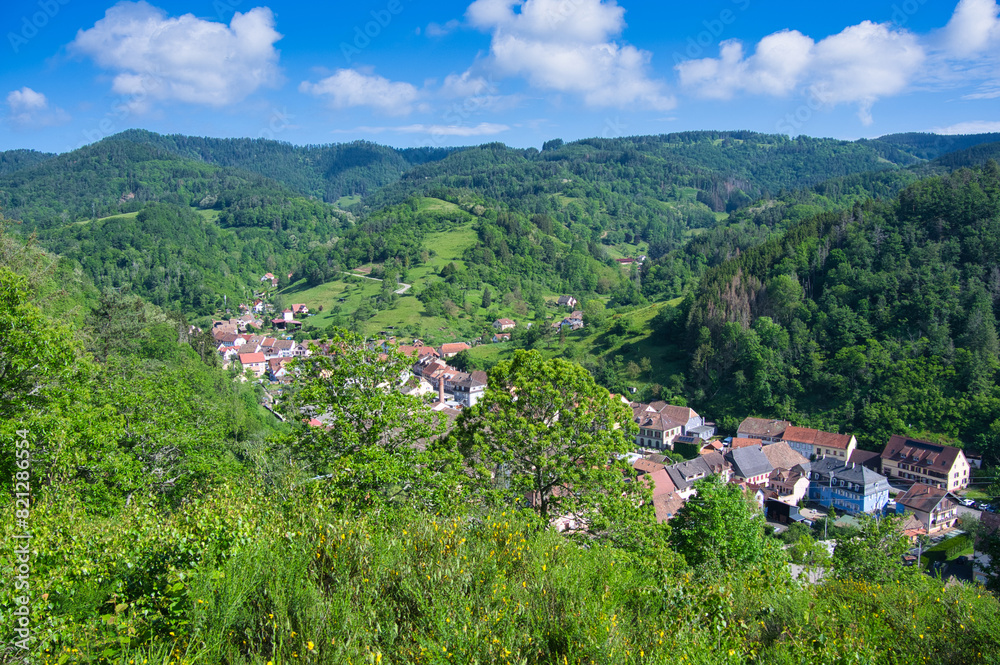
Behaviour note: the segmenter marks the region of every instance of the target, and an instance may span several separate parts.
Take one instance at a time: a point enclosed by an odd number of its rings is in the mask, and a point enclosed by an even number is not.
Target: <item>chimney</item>
[[[439,396],[438,394],[440,404],[445,404],[445,379],[443,375],[439,377]]]

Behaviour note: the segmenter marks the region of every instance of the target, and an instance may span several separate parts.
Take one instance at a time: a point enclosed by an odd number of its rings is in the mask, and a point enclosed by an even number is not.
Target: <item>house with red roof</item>
[[[470,345],[463,342],[451,343],[442,344],[439,351],[441,357],[449,358],[454,356],[463,351],[471,349]]]
[[[248,369],[254,373],[257,377],[261,377],[267,370],[267,360],[263,353],[258,352],[256,353],[240,354],[238,358],[244,370]]]
[[[807,458],[816,457],[836,457],[846,461],[850,459],[851,455],[857,446],[857,439],[854,435],[832,433],[810,428],[798,427],[788,425],[781,438],[793,449]]]

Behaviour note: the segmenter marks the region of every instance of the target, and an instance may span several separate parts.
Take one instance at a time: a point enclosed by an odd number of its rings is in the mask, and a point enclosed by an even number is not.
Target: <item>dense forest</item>
[[[128,130],[115,137],[130,142],[146,144],[182,157],[199,160],[219,166],[243,169],[283,183],[299,193],[333,203],[342,197],[373,194],[380,187],[395,182],[414,165],[445,158],[453,149],[446,148],[422,148],[396,149],[364,141],[358,141],[345,144],[298,146],[267,139],[217,139],[176,135],[165,136],[142,130]]]
[[[219,140],[129,132],[63,156],[17,151],[0,159],[0,455],[4,540],[15,544],[30,529],[30,589],[0,588],[3,615],[25,606],[33,661],[49,663],[721,663],[990,663],[1000,661],[1000,609],[994,591],[939,581],[900,559],[909,546],[896,519],[863,519],[846,528],[826,519],[776,537],[738,486],[707,479],[668,524],[657,521],[651,490],[621,458],[634,446],[632,413],[607,389],[692,405],[729,432],[748,414],[856,433],[863,446],[876,449],[893,433],[956,443],[1000,463],[1000,176],[993,137],[900,135],[856,142],[719,132],[546,143],[540,151],[493,144],[468,149],[407,151],[366,144],[298,147],[271,141]],[[271,403],[260,385],[220,365],[214,339],[189,325],[221,314],[219,299],[248,297],[264,272],[276,273],[282,298],[329,285],[360,265],[386,281],[357,311],[418,305],[417,316],[450,322],[508,312],[539,323],[486,361],[468,353],[453,362],[490,369],[485,401],[449,421],[415,397],[387,389],[412,362],[334,324],[323,329],[336,352],[295,363],[301,380]],[[588,326],[571,334],[551,332],[552,298],[574,293]],[[3,622],[0,662],[20,657],[16,623]],[[557,512],[575,516],[572,533],[547,528]],[[827,531],[839,543],[833,557],[815,542]],[[789,562],[804,566],[811,582],[791,576]],[[415,286],[402,298],[392,288],[408,279]],[[0,563],[12,570],[17,555],[5,549]],[[309,426],[312,414],[326,417],[329,427]],[[623,268],[616,258],[647,257]]]
[[[0,440],[3,446],[2,509],[19,518],[2,521],[3,538],[16,543],[30,528],[30,586],[0,588],[5,615],[26,617],[0,626],[4,661],[25,655],[41,663],[496,662],[543,663],[766,663],[841,662],[962,664],[995,662],[1000,656],[1000,607],[994,595],[964,584],[948,585],[902,565],[899,553],[908,547],[894,519],[866,520],[841,534],[836,556],[821,560],[808,532],[790,549],[769,533],[738,486],[700,480],[698,501],[689,503],[668,526],[656,523],[646,483],[623,482],[624,468],[590,463],[631,445],[631,414],[578,366],[525,353],[493,369],[489,380],[512,386],[461,417],[448,437],[442,423],[411,398],[381,387],[407,363],[345,333],[336,333],[339,353],[303,365],[305,384],[280,409],[322,404],[340,427],[313,429],[293,418],[282,425],[259,406],[255,387],[218,368],[214,353],[186,334],[186,323],[128,293],[107,290],[91,303],[92,285],[73,292],[89,312],[80,326],[59,324],[48,280],[14,272],[50,261],[39,249],[5,234],[0,241]],[[546,528],[545,512],[523,507],[520,494],[535,481],[537,464],[508,459],[509,446],[544,458],[570,431],[589,432],[587,445],[550,458],[545,471],[589,491],[551,497],[587,519],[574,535]],[[817,585],[794,580],[785,564],[791,559],[829,571]],[[562,416],[541,434],[521,411],[556,407]],[[493,483],[486,462],[505,464],[507,483]],[[29,510],[14,504],[14,491],[30,496]],[[12,568],[17,555],[8,547],[0,559]],[[29,639],[16,631],[30,625]]]
[[[978,449],[997,449],[993,394],[998,278],[990,221],[996,219],[989,161],[996,152],[995,134],[961,137],[909,134],[853,142],[735,132],[705,132],[547,143],[539,150],[517,150],[498,144],[438,151],[402,151],[369,144],[297,147],[273,141],[161,136],[136,129],[68,154],[4,153],[9,172],[0,177],[0,199],[19,232],[36,231],[40,245],[78,265],[99,289],[124,287],[163,309],[192,316],[213,314],[226,298],[245,298],[266,271],[301,290],[343,278],[343,272],[368,264],[388,285],[421,277],[412,292],[425,315],[455,321],[481,309],[547,321],[546,299],[563,292],[605,304],[609,339],[628,327],[614,317],[650,303],[682,301],[677,314],[664,314],[651,324],[650,340],[665,335],[691,359],[682,375],[671,376],[672,394],[729,423],[749,411],[855,431],[871,446],[900,431],[959,440]],[[421,270],[434,256],[427,239],[472,231],[472,241],[454,261],[433,274]],[[350,192],[367,194],[347,210],[319,201],[326,186],[342,187],[346,177],[365,180]],[[388,286],[347,314],[362,321],[399,303]],[[929,376],[937,391],[918,400],[902,388]],[[872,359],[885,358],[891,369],[849,366],[851,351]],[[616,257],[648,256],[641,268],[621,270]],[[974,172],[976,195],[954,184]]]
[[[1000,173],[994,161],[984,167],[926,179],[905,189],[895,200],[858,204],[849,210],[819,214],[707,271],[683,309],[691,361],[690,385],[703,408],[735,418],[750,411],[855,432],[866,443],[879,447],[891,433],[905,432],[962,441],[996,460],[1000,457],[1000,394],[997,387],[998,358],[997,315],[1000,310]]]

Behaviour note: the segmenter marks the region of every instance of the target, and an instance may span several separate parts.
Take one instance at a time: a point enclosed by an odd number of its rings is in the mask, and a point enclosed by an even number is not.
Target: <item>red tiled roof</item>
[[[648,483],[652,483],[654,501],[658,497],[671,494],[677,490],[664,467],[656,471],[642,476],[642,481]]]
[[[676,492],[665,494],[655,497],[653,501],[655,514],[657,521],[661,523],[667,521],[676,515],[685,502]]]
[[[448,343],[441,345],[441,353],[444,354],[458,353],[462,351],[467,350],[471,348],[468,344],[464,343]]]
[[[645,474],[652,473],[664,469],[666,465],[657,463],[647,459],[641,458],[634,462],[632,466],[635,470]]]
[[[780,437],[792,424],[787,421],[761,418],[747,417],[739,426],[738,433],[742,435],[751,435],[761,437]]]
[[[243,354],[239,355],[239,361],[243,364],[251,364],[264,363],[266,360],[264,353],[255,353]]]
[[[805,457],[791,448],[787,442],[782,441],[769,445],[763,446],[762,450],[775,469],[790,469],[798,465],[806,464],[809,460]]]
[[[852,435],[832,433],[810,428],[790,426],[786,429],[782,439],[788,441],[831,448],[835,448],[841,450],[846,450],[849,446],[853,438]]]

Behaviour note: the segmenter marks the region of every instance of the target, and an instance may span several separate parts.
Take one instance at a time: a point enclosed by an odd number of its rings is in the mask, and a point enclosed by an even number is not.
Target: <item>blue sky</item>
[[[0,10],[0,149],[27,148],[63,152],[134,126],[158,132],[225,137],[266,137],[304,145],[366,139],[397,146],[464,145],[496,141],[527,148],[556,137],[567,140],[705,129],[739,129],[851,139],[904,131],[978,132],[1000,130],[1000,9],[995,0],[879,0],[808,3],[771,0],[710,0],[698,3],[640,0],[495,0],[423,3],[419,0],[364,0],[347,5],[276,0],[207,0],[101,3],[84,0],[6,0]]]

